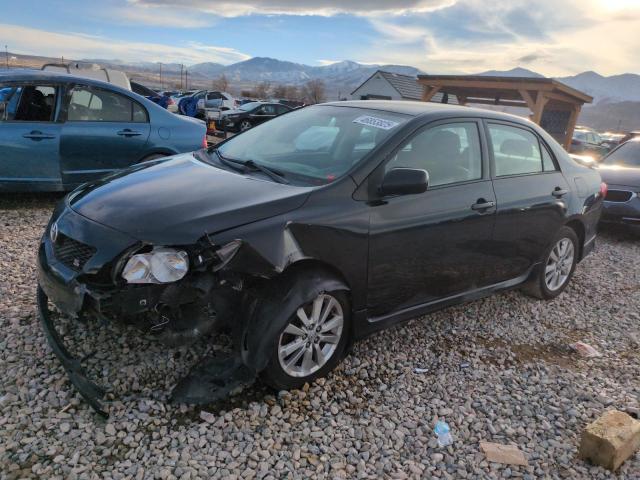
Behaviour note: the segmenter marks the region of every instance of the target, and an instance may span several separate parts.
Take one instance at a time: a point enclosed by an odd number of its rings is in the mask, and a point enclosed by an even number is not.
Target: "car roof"
[[[124,89],[114,84],[94,79],[62,72],[24,69],[12,69],[0,71],[0,81],[36,81],[58,83],[66,83],[77,82],[81,80],[82,84],[112,89],[120,92],[133,93],[132,91]]]
[[[350,101],[341,101],[324,103],[323,105],[360,108],[409,115],[415,117],[436,117],[440,116],[451,117],[457,116],[487,118],[491,119],[522,123],[532,125],[534,124],[527,119],[519,116],[496,111],[471,107],[430,102],[395,100],[354,100]]]

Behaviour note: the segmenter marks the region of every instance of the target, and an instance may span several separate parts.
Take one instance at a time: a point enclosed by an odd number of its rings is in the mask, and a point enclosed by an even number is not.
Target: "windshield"
[[[626,167],[632,167],[636,168],[640,167],[640,141],[628,141],[613,151],[601,162],[605,165],[614,165]]]
[[[249,102],[251,103],[247,103],[240,106],[239,109],[244,111],[248,111],[252,110],[260,105],[260,102]]]
[[[400,114],[368,109],[327,105],[319,105],[293,111],[251,129],[231,139],[219,147],[219,154],[226,158],[243,162],[250,160],[283,173],[287,179],[313,185],[320,185],[328,183],[342,176],[364,157],[370,151],[392,134],[411,117]]]

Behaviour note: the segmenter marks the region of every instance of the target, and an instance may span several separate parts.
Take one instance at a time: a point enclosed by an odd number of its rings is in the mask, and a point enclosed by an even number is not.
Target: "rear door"
[[[62,177],[65,184],[72,185],[96,179],[114,170],[126,167],[139,161],[150,134],[149,118],[148,113],[142,104],[120,93],[91,86],[77,85],[72,87],[66,96],[66,121],[63,126],[60,147]]]
[[[28,184],[35,189],[57,189],[60,183],[59,150],[61,126],[57,121],[60,91],[60,87],[53,84],[8,83],[0,86],[0,182],[15,186]]]
[[[497,280],[502,281],[513,279],[526,274],[532,265],[541,260],[554,235],[564,223],[567,206],[570,194],[569,186],[557,166],[557,162],[544,142],[534,131],[524,126],[503,122],[491,122],[486,123],[492,159],[492,171],[497,202],[497,212],[494,233],[494,241],[497,251],[495,263]]]

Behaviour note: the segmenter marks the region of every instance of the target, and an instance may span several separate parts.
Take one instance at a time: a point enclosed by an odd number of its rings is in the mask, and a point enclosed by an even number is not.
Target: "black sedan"
[[[55,332],[48,299],[68,316],[110,322],[124,320],[169,345],[187,344],[227,327],[236,343],[232,357],[204,359],[174,390],[174,401],[207,402],[257,378],[278,389],[295,388],[326,374],[341,361],[350,343],[379,330],[435,310],[517,287],[540,299],[555,299],[568,285],[578,262],[593,250],[604,191],[598,171],[574,163],[555,140],[530,121],[496,112],[421,102],[354,101],[317,105],[295,111],[229,139],[211,149],[147,163],[74,191],[56,208],[39,247],[39,308],[46,335],[78,390],[98,409],[101,390],[88,380],[79,362],[67,352]]]
[[[612,223],[623,224],[640,233],[640,136],[619,146],[603,159],[599,167],[600,173],[603,179],[608,185],[608,192],[605,199],[602,220],[606,223]]]
[[[222,131],[226,129],[227,131],[240,132],[250,129],[254,126],[265,122],[292,110],[292,108],[286,105],[278,103],[256,102],[250,102],[242,105],[236,109],[228,110],[221,112],[219,118],[215,120],[215,129]]]

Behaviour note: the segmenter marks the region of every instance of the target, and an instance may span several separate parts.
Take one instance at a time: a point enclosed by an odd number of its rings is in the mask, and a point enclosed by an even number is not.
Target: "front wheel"
[[[568,284],[573,275],[577,263],[578,255],[578,239],[574,230],[568,227],[562,227],[555,238],[551,246],[547,251],[538,273],[534,279],[522,289],[526,293],[539,299],[553,299],[562,293]]]
[[[265,383],[279,390],[297,388],[327,374],[340,362],[347,344],[350,322],[350,307],[347,295],[343,291],[323,292],[310,302],[300,306],[290,318],[288,323],[278,338],[277,343],[273,348],[272,356],[266,369],[261,375]]]
[[[239,128],[241,132],[245,131],[253,127],[250,121],[248,120],[242,120],[240,123]]]

